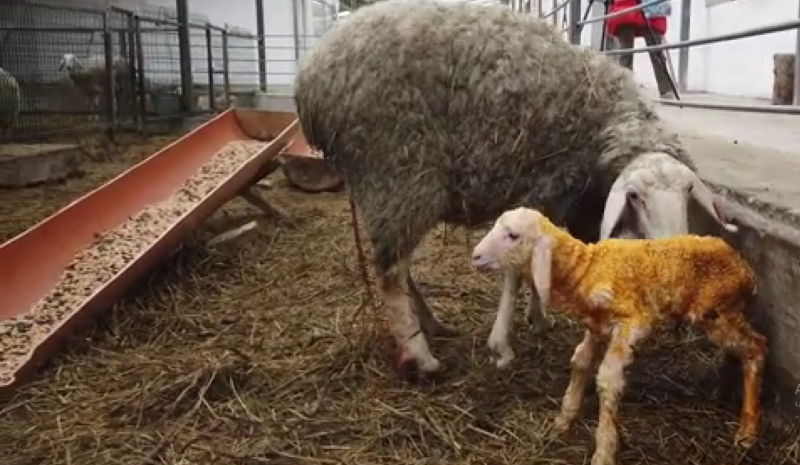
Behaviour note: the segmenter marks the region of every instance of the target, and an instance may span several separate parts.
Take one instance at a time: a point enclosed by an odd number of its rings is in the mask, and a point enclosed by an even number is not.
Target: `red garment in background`
[[[645,28],[645,19],[641,9],[633,12],[616,17],[609,18],[606,23],[607,33],[611,36],[617,36],[617,28],[622,25],[632,25],[637,26],[637,36],[643,36]],[[667,27],[667,17],[656,17],[648,19],[649,24],[653,31],[661,35],[666,35]],[[614,0],[612,5],[609,8],[609,14],[636,6],[640,3],[636,0]]]

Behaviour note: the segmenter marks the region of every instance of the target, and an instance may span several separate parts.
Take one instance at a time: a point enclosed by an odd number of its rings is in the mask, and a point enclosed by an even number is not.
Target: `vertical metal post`
[[[300,57],[300,37],[301,33],[300,24],[300,14],[297,3],[303,0],[289,0],[293,2],[292,3],[293,14],[294,28],[294,36],[295,58],[296,61],[299,61]]]
[[[536,0],[537,4],[538,17],[541,18],[542,18],[544,14],[543,5],[543,0]]]
[[[126,58],[130,75],[130,82],[125,84],[130,87],[126,93],[127,95],[126,102],[128,106],[125,111],[135,114],[136,110],[136,92],[135,90],[137,85],[136,68],[136,63],[135,28],[134,14],[130,13],[127,13],[127,45]]]
[[[259,87],[262,92],[267,92],[267,68],[266,45],[265,41],[266,39],[265,12],[263,0],[256,0],[257,30],[257,35],[259,82]]]
[[[212,28],[210,24],[206,24],[205,33],[207,55],[208,89],[209,106],[212,112],[216,112],[216,102],[215,81],[214,77],[215,73],[213,55],[213,39]]]
[[[140,132],[146,133],[147,104],[148,90],[146,86],[144,66],[144,58],[142,36],[141,20],[137,14],[134,19],[136,51],[137,83],[139,99],[139,114],[138,123]]]
[[[579,45],[581,41],[581,28],[578,23],[581,15],[581,0],[572,0],[569,4],[569,32],[570,42],[575,45]]]
[[[179,24],[178,29],[179,48],[181,79],[182,100],[181,101],[182,112],[185,114],[190,114],[194,112],[194,95],[192,69],[191,45],[188,0],[176,0],[177,20]]]
[[[555,11],[558,5],[558,0],[552,0],[551,4],[552,22],[554,26],[557,26],[558,20],[558,15]]]
[[[231,89],[229,63],[230,63],[229,56],[229,33],[227,25],[225,29],[222,33],[222,43],[223,77],[225,98],[227,107],[231,107]]]
[[[103,39],[105,60],[106,80],[105,84],[106,90],[104,94],[106,102],[106,107],[108,126],[108,135],[113,140],[117,123],[116,118],[116,70],[114,65],[113,42],[113,36],[110,25],[109,11],[106,11],[103,15]]]
[[[682,48],[679,50],[678,69],[678,81],[679,91],[683,93],[687,92],[688,86],[688,76],[689,58],[690,48]],[[682,0],[681,4],[680,21],[680,36],[679,40],[682,42],[690,40],[691,12],[692,4],[692,0]],[[668,50],[666,53],[669,54]]]
[[[800,105],[800,29],[796,29],[796,45],[794,65],[794,74],[793,105]],[[800,15],[800,10],[798,14]]]

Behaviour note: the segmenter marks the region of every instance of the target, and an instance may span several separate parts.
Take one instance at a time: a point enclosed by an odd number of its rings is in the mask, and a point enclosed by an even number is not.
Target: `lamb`
[[[382,298],[390,310],[390,329],[400,349],[400,370],[416,368],[421,375],[438,371],[441,363],[430,351],[426,336],[455,334],[432,314],[410,274],[410,259],[421,238],[440,221],[469,227],[489,222],[507,208],[519,205],[538,207],[586,241],[596,240],[601,227],[605,236],[662,237],[688,232],[687,207],[692,197],[720,223],[726,222],[714,196],[695,174],[696,168],[676,135],[667,131],[635,83],[630,72],[599,53],[569,44],[547,23],[500,6],[424,0],[388,0],[360,8],[329,30],[299,67],[295,85],[295,104],[303,132],[312,147],[323,152],[327,162],[344,176],[372,244]],[[505,277],[498,317],[488,343],[500,367],[514,357],[507,339],[520,277],[510,270]],[[535,328],[546,328],[550,323],[533,298],[525,311]]]
[[[12,127],[16,126],[21,107],[21,89],[15,77],[5,70],[0,67],[0,136],[5,136]]]
[[[93,55],[81,60],[74,54],[68,53],[63,55],[58,70],[67,70],[71,81],[85,95],[89,98],[93,109],[99,109],[101,101],[108,79],[105,56]],[[127,83],[131,82],[131,76],[128,63],[119,57],[115,57],[113,64],[113,69],[115,73],[116,93],[119,96]]]
[[[744,369],[744,396],[736,445],[751,448],[756,441],[760,412],[759,397],[767,345],[765,337],[754,330],[745,319],[745,312],[757,289],[754,273],[743,258],[722,239],[710,236],[682,235],[670,238],[651,240],[607,239],[594,244],[586,244],[555,225],[537,210],[520,207],[503,213],[473,250],[472,261],[478,269],[515,269],[534,285],[542,308],[555,307],[587,325],[584,337],[573,353],[571,379],[555,422],[555,431],[565,432],[577,416],[583,397],[589,368],[593,363],[601,341],[607,340],[609,344],[597,375],[600,408],[593,465],[611,464],[619,442],[615,424],[618,406],[624,385],[623,371],[632,361],[633,351],[661,322],[680,321],[700,327],[710,339],[740,359]]]

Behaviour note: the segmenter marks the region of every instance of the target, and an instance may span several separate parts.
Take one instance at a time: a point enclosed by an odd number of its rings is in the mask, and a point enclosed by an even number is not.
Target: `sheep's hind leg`
[[[746,321],[744,315],[744,304],[737,304],[736,308],[708,312],[701,323],[711,340],[738,357],[742,364],[744,382],[743,391],[743,403],[740,416],[740,424],[735,439],[735,444],[745,449],[751,448],[757,442],[760,413],[760,395],[763,371],[767,350],[767,342],[765,337],[754,330]]]
[[[582,341],[576,348],[571,360],[572,369],[570,382],[562,401],[561,410],[554,423],[554,429],[556,433],[562,433],[567,431],[577,416],[583,401],[587,382],[588,382],[590,369],[596,357],[600,341],[590,330],[586,330]]]
[[[409,272],[407,283],[414,310],[418,318],[422,328],[428,336],[435,337],[452,337],[457,335],[459,331],[445,325],[438,319],[434,316],[419,290]]]
[[[438,371],[441,363],[432,355],[418,318],[414,310],[408,286],[409,274],[408,260],[401,260],[398,264],[379,277],[381,291],[385,302],[391,309],[390,322],[391,331],[401,351],[398,362],[399,368],[403,371],[415,368],[424,373],[430,373]]]
[[[618,431],[616,426],[618,407],[625,386],[624,370],[632,362],[634,346],[649,333],[650,326],[641,322],[630,321],[622,324],[614,329],[612,336],[596,377],[600,403],[600,409],[596,437],[596,448],[590,465],[614,465],[619,442]]]

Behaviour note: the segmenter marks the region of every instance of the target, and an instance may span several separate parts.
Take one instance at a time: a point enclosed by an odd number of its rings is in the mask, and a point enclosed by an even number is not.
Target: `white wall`
[[[795,31],[784,32],[691,48],[689,56],[688,91],[705,92],[753,98],[771,98],[773,74],[773,55],[777,53],[793,53],[795,46]],[[798,0],[732,0],[706,7],[706,0],[691,0],[690,38],[694,39],[730,33],[780,22],[798,17]],[[652,66],[646,54],[635,54],[634,59],[634,71],[639,81],[652,89],[656,86]],[[671,44],[679,41],[681,0],[672,0],[673,12],[668,25],[667,40]],[[670,51],[675,72],[678,72],[678,50]],[[644,39],[637,39],[636,47],[645,47]]]

